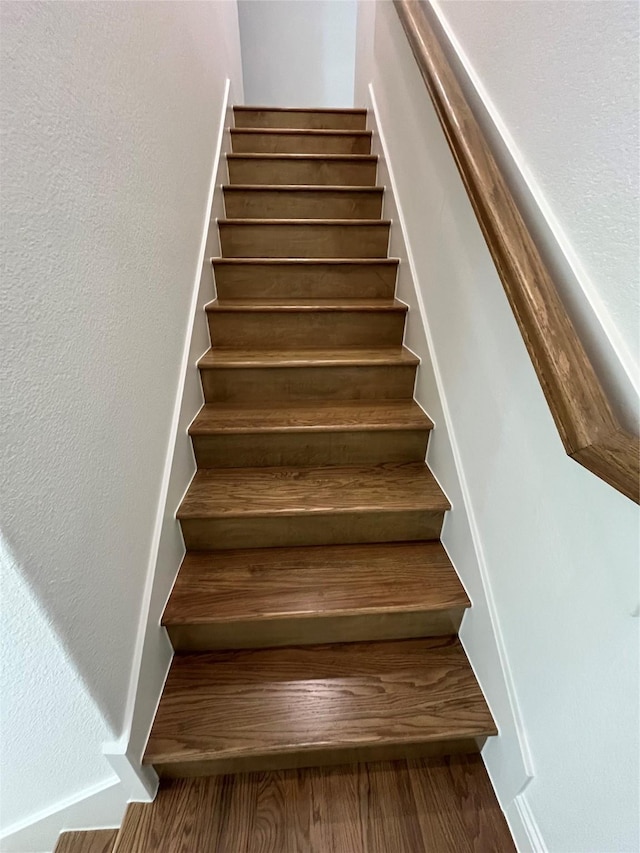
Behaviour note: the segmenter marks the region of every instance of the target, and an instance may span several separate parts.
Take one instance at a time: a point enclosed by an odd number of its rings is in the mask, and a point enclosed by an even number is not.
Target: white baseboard
[[[541,833],[527,802],[524,794],[519,794],[505,810],[505,815],[516,846],[519,853],[547,853],[547,849],[544,843]]]
[[[0,838],[0,850],[4,853],[51,853],[61,831],[91,828],[114,828],[120,826],[126,807],[128,797],[121,781],[114,776],[106,781],[86,789],[73,796],[29,817],[26,821],[8,827]]]
[[[197,360],[209,347],[208,330],[203,305],[215,297],[210,257],[219,253],[218,233],[215,224],[216,208],[222,205],[222,185],[226,177],[225,151],[229,148],[230,101],[231,81],[226,79],[213,154],[209,191],[203,219],[201,243],[197,259],[179,380],[161,486],[136,646],[121,738],[116,744],[104,744],[105,754],[130,787],[129,798],[136,800],[146,800],[155,783],[146,768],[141,768],[141,758],[168,672],[173,652],[165,630],[160,625],[160,618],[184,555],[184,545],[175,512],[196,470],[187,428],[204,402],[196,364]]]
[[[471,642],[464,631],[470,617],[465,617],[461,632],[462,642],[500,730],[500,736],[489,740],[482,754],[503,809],[527,786],[533,777],[533,768],[507,655],[498,619],[478,528],[472,506],[441,374],[426,310],[418,282],[419,277],[409,239],[402,205],[373,84],[369,84],[374,152],[379,154],[379,181],[386,184],[384,217],[391,218],[397,231],[390,236],[401,259],[399,282],[405,291],[398,296],[419,314],[424,336],[422,342],[418,336],[404,341],[421,359],[420,371],[431,370],[442,416],[437,427],[446,430],[446,441],[439,440],[439,459],[432,459],[433,442],[430,441],[428,460],[436,478],[440,477],[439,470],[448,471],[447,483],[441,483],[445,491],[454,489],[462,500],[452,500],[453,508],[448,515],[465,516],[457,525],[458,537],[461,529],[469,541],[463,550],[473,558],[480,577],[480,589],[485,601],[480,601],[477,594],[473,597],[474,609],[480,609],[488,617],[474,629]],[[445,524],[442,539],[446,549],[451,551],[447,537],[450,519]],[[419,381],[416,386],[416,399],[426,408],[428,403],[420,397]],[[409,276],[402,275],[404,261],[410,272]],[[434,411],[428,411],[429,415],[434,419]],[[410,319],[407,325],[410,332]]]

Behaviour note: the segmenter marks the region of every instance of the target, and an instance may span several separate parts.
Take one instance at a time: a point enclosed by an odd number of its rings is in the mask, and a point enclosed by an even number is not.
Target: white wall
[[[399,294],[410,306],[406,341],[422,358],[416,396],[436,421],[427,459],[454,505],[443,530],[444,542],[475,604],[463,623],[462,638],[502,732],[482,752],[521,849],[615,853],[638,849],[639,713],[638,568],[637,507],[566,456],[457,170],[392,4],[383,1],[375,6],[374,39],[367,61],[371,70],[368,98],[375,107],[374,126],[382,133],[373,143],[386,156],[380,172],[395,191],[395,199],[385,198],[385,212],[393,214],[392,251],[407,254],[399,276]],[[518,795],[517,779],[525,785]]]
[[[1,284],[2,406],[0,451],[3,488],[0,522],[3,538],[3,623],[18,612],[20,634],[4,650],[14,698],[4,708],[10,719],[3,751],[3,829],[22,825],[63,803],[113,780],[111,765],[100,755],[100,741],[126,737],[137,673],[133,664],[146,630],[148,597],[165,507],[162,488],[174,449],[176,421],[194,305],[200,282],[212,175],[228,84],[234,101],[243,101],[237,13],[234,2],[92,3],[4,2],[1,7],[3,265]],[[38,661],[37,676],[15,658],[29,638]],[[52,703],[63,687],[73,701]],[[38,755],[37,785],[31,770]]]
[[[246,104],[303,107],[352,107],[353,100],[357,0],[238,0]]]
[[[576,2],[572,0],[509,0],[436,0],[436,8],[465,70],[493,124],[515,166],[510,174],[522,184],[521,193],[528,195],[531,219],[546,219],[546,234],[542,234],[552,267],[557,264],[563,293],[603,378],[629,425],[637,428],[640,385],[640,264],[640,173],[638,169],[640,74],[640,5],[634,0],[609,0],[605,2]]]

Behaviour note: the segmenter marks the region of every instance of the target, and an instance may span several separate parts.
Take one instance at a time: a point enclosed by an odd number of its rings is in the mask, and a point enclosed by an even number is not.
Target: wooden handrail
[[[640,502],[640,442],[620,425],[563,305],[554,284],[478,123],[423,7],[417,0],[394,0],[395,6],[468,193],[567,454],[633,501]]]

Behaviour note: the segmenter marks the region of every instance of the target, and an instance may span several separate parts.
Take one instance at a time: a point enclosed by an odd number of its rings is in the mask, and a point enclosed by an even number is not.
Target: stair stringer
[[[459,574],[473,605],[464,617],[460,631],[461,641],[499,729],[499,735],[487,741],[482,754],[501,806],[505,811],[533,778],[533,768],[508,659],[490,586],[481,540],[473,511],[440,372],[423,300],[416,282],[431,271],[417,269],[407,233],[406,223],[373,85],[369,84],[367,92],[368,126],[373,131],[372,154],[378,155],[378,184],[384,186],[383,217],[392,221],[389,255],[400,259],[395,296],[409,306],[403,344],[420,358],[414,397],[436,425],[428,446],[427,463],[453,505],[445,520],[441,540]]]
[[[233,124],[232,104],[234,96],[231,79],[227,78],[219,119],[217,143],[212,158],[212,172],[200,250],[194,282],[189,326],[186,331],[180,380],[163,474],[149,565],[121,737],[116,741],[103,744],[103,752],[126,788],[128,802],[146,802],[154,798],[157,787],[157,776],[152,768],[142,766],[142,755],[161,696],[173,655],[173,650],[165,628],[159,623],[185,553],[185,546],[175,513],[196,471],[196,467],[191,440],[187,430],[204,402],[197,361],[210,347],[209,333],[204,305],[216,298],[210,259],[220,254],[217,219],[224,215],[223,185],[229,181],[226,156],[231,150],[230,128]]]

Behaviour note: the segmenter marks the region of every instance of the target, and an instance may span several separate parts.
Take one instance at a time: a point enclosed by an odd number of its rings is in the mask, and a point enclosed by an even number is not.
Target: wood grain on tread
[[[439,743],[455,742],[461,750],[474,751],[477,741],[497,732],[492,717],[457,638],[443,637],[426,639],[191,654],[174,657],[143,761],[157,765],[166,774],[173,764],[182,773],[189,762],[210,762],[209,770],[218,762],[223,773],[235,763],[238,769],[252,763],[254,768],[285,766],[293,760],[303,767],[306,760],[322,762],[322,756],[337,764],[353,749],[363,755],[378,748],[398,751],[401,757]]]
[[[303,219],[293,220],[278,219],[266,220],[240,219],[220,219],[218,223],[222,256],[235,258],[254,257],[331,258],[335,257],[372,258],[387,257],[390,223],[386,220],[307,220]]]
[[[489,141],[482,130],[448,60],[438,35],[440,28],[428,5],[407,0],[395,0],[395,6],[440,121],[474,209],[567,454],[631,499],[640,502],[640,443],[637,436],[629,436],[617,419],[592,363],[563,304],[560,294],[494,155]]]
[[[243,106],[234,108],[234,119],[236,127],[317,129],[362,130],[366,129],[366,110],[360,109],[311,109],[297,108],[293,109],[281,108]]]
[[[55,853],[112,853],[118,832],[118,829],[108,829],[104,830],[74,831],[61,833],[55,849]]]
[[[217,258],[212,260],[219,299],[240,298],[282,298],[286,299],[303,298],[393,298],[398,260],[385,258],[373,260],[351,259],[239,259]]]
[[[385,462],[423,461],[432,423],[412,399],[386,401],[329,401],[241,404],[206,404],[189,428],[198,467],[262,467],[285,466],[314,467],[321,465],[376,465]]]
[[[372,545],[187,553],[161,622],[166,626],[176,651],[300,644],[311,642],[339,642],[455,633],[469,600],[442,546],[437,542]]]
[[[376,182],[377,166],[377,157],[372,155],[324,155],[228,154],[227,159],[230,184],[280,185],[305,184],[360,186],[374,186]]]
[[[314,400],[389,399],[412,398],[418,359],[408,351],[401,348],[306,350],[243,351],[216,349],[209,350],[198,363],[206,402],[239,402],[248,403]]]
[[[163,780],[155,802],[129,804],[115,853],[297,853],[516,853],[513,843],[480,755],[463,755],[440,759],[401,761],[191,779]]]
[[[450,505],[425,463],[385,464],[371,467],[343,466],[302,469],[288,468],[205,470],[197,472],[176,514],[179,519],[197,518],[287,516],[373,512],[396,512],[421,510],[444,511],[450,509]]]
[[[301,185],[285,186],[272,186],[230,185],[224,187],[225,211],[228,218],[286,218],[325,219],[329,218],[346,219],[376,219],[381,217],[382,208],[383,188],[371,187],[342,187],[322,186],[318,187]]]
[[[260,405],[236,404],[205,405],[189,428],[190,435],[204,435],[226,433],[283,432],[312,432],[329,430],[344,431],[383,430],[406,430],[432,428],[432,423],[415,401],[406,399],[383,401],[340,401],[294,402],[283,404],[264,403]]]
[[[279,345],[294,349],[317,346],[351,347],[400,346],[403,340],[406,305],[394,300],[255,300],[215,301],[206,306],[212,347],[251,349],[268,349]]]
[[[231,128],[232,149],[236,153],[306,153],[329,154],[369,154],[371,149],[371,132],[363,130],[254,128]]]

